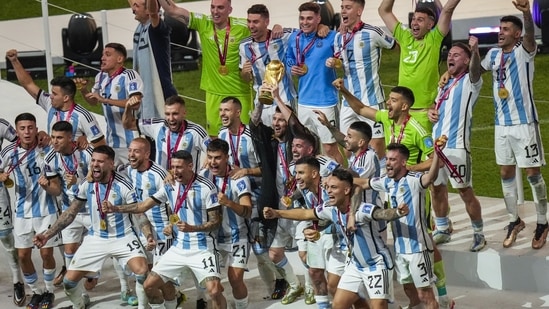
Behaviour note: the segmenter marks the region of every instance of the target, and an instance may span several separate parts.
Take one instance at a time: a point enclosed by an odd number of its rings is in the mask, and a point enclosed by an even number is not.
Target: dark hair
[[[127,51],[124,45],[123,45],[119,43],[112,43],[112,42],[105,45],[105,48],[112,48],[116,51],[122,55],[123,55],[124,59],[128,58],[127,57]]]
[[[426,6],[417,6],[414,12],[417,13],[423,13],[427,15],[434,21],[436,20],[436,16],[434,11],[430,8]]]
[[[64,95],[68,95],[73,100],[76,92],[76,86],[75,82],[71,79],[67,77],[63,76],[59,76],[53,78],[50,83],[53,86],[59,86],[61,89]]]
[[[143,144],[145,147],[145,151],[149,152],[151,149],[151,144],[147,138],[141,137],[137,137],[133,139],[132,142],[137,142]]]
[[[224,154],[228,154],[229,152],[229,145],[225,140],[217,138],[217,139],[212,140],[208,143],[207,147],[207,151],[210,152],[220,151]]]
[[[409,104],[410,107],[413,106],[415,99],[413,92],[411,89],[403,86],[396,86],[391,89],[391,93],[392,92],[402,95]]]
[[[350,124],[349,129],[352,129],[360,133],[363,137],[368,142],[371,140],[372,136],[372,129],[369,124],[363,121],[357,121]]]
[[[181,159],[185,161],[187,163],[193,163],[193,159],[191,154],[187,151],[183,150],[179,150],[173,153],[171,158],[174,159]]]
[[[353,176],[348,170],[341,168],[336,168],[331,174],[331,176],[338,178],[341,181],[347,182],[352,188],[353,184]]]
[[[181,96],[177,95],[173,95],[169,97],[168,97],[165,102],[165,106],[170,106],[176,104],[180,104],[183,106],[185,106],[185,102],[183,98]]]
[[[466,53],[469,58],[471,58],[472,55],[470,47],[466,44],[462,42],[457,42],[452,45],[453,47],[457,47],[461,49]]]
[[[306,2],[302,4],[298,7],[299,12],[307,11],[311,11],[318,15],[319,14],[320,14],[321,9],[320,5],[314,2]]]
[[[316,139],[312,134],[308,134],[302,133],[304,134],[298,134],[294,136],[294,141],[295,139],[299,139],[303,140],[309,144],[314,148],[315,148],[316,144]]]
[[[18,125],[16,124],[20,121],[31,121],[36,123],[36,118],[33,114],[29,113],[20,113],[15,119],[15,124]]]
[[[356,3],[360,5],[359,6],[363,8],[365,5],[365,0],[351,0],[351,1]]]
[[[399,143],[390,143],[387,147],[387,151],[396,151],[405,157],[406,160],[408,160],[410,153],[409,149],[404,145]]]
[[[281,113],[281,111],[279,107],[278,108],[278,104],[275,108],[275,113]],[[292,112],[294,112],[294,110],[290,105],[286,105],[287,108]]]
[[[515,16],[511,15],[506,15],[508,16],[504,16],[500,19],[500,23],[505,22],[509,22],[513,24],[521,31],[522,31],[523,27],[523,23],[521,19]]]
[[[95,153],[106,154],[110,160],[111,159],[113,162],[115,158],[115,153],[113,149],[109,146],[105,145],[101,145],[99,146],[98,146],[93,149],[93,153]]]
[[[252,5],[247,11],[247,14],[258,14],[267,19],[268,19],[270,14],[268,9],[265,5],[261,4],[254,4],[256,5]]]
[[[59,121],[55,123],[54,124],[52,127],[52,131],[62,132],[69,133],[72,135],[73,127],[71,123],[66,121]]]
[[[237,98],[233,96],[228,96],[224,98],[223,98],[220,104],[227,103],[231,102],[237,106],[237,109],[242,110],[242,105],[241,101]]]
[[[298,165],[304,164],[309,166],[314,169],[318,171],[320,170],[320,164],[318,160],[313,156],[306,156],[297,160],[295,163],[296,167]]]

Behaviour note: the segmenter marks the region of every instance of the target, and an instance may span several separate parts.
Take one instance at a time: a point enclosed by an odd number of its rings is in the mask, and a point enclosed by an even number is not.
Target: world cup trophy
[[[281,80],[285,72],[284,64],[278,60],[272,60],[266,67],[264,80],[263,82],[268,84],[272,86],[276,86]],[[273,100],[272,94],[268,91],[261,91],[259,98],[259,102],[265,105],[272,105],[274,98]]]

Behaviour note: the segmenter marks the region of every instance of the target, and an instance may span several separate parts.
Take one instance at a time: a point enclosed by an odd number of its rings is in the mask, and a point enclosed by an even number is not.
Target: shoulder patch
[[[429,136],[424,139],[424,145],[428,148],[432,148],[434,145],[432,137]]]

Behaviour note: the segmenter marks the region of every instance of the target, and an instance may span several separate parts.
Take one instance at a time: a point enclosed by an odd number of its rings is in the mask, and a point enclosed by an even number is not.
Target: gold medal
[[[220,65],[219,69],[218,70],[220,74],[224,76],[228,75],[229,71],[227,66],[225,65]]]
[[[283,205],[287,207],[288,209],[291,205],[292,201],[291,197],[287,196],[283,196],[281,200]]]
[[[107,223],[105,219],[101,219],[100,222],[100,229],[104,231],[108,230],[107,229]]]
[[[286,180],[286,186],[285,184],[286,189],[290,190],[294,189],[292,187],[294,184],[294,176],[290,175],[288,178],[287,182]]]
[[[342,67],[342,60],[339,58],[334,58],[334,66],[337,70],[338,69]]]
[[[498,95],[501,99],[505,99],[508,98],[509,94],[509,91],[504,87],[500,87],[498,90]]]
[[[169,220],[171,224],[177,224],[180,220],[180,219],[177,214],[173,214],[169,216]]]
[[[321,235],[319,231],[315,231],[315,234],[313,238],[312,237],[312,241],[318,241],[320,239]]]
[[[5,187],[8,188],[12,188],[14,185],[14,181],[10,178],[8,177],[4,182]]]
[[[306,64],[304,63],[300,65],[300,66],[302,70],[304,75],[307,74],[308,70],[308,68]]]

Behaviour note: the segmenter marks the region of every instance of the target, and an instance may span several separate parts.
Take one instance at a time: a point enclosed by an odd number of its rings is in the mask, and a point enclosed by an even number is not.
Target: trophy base
[[[258,99],[261,104],[268,105],[272,105],[274,100],[270,93],[266,92],[262,92],[259,97]]]

